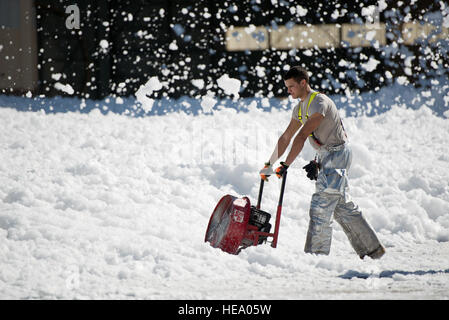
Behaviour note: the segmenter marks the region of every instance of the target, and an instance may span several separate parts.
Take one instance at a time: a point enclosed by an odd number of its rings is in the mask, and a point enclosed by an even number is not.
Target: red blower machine
[[[239,198],[231,195],[226,195],[220,199],[213,212],[209,221],[205,237],[205,242],[209,242],[212,247],[219,248],[223,251],[232,254],[238,254],[244,249],[250,246],[256,246],[267,241],[268,237],[272,237],[271,247],[276,248],[277,244],[281,215],[283,196],[285,187],[287,172],[285,172],[282,179],[281,189],[280,193],[275,222],[274,233],[270,233],[271,225],[269,222],[271,215],[267,212],[261,210],[260,207],[264,184],[264,180],[261,179],[257,204],[256,206],[252,206],[248,197]]]

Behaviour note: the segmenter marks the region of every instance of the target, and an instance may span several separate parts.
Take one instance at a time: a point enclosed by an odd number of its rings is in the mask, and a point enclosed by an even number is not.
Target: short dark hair
[[[309,77],[308,73],[306,69],[300,66],[293,66],[284,74],[283,79],[286,80],[293,78],[294,79],[299,83],[301,80],[305,79],[308,84],[309,82]]]

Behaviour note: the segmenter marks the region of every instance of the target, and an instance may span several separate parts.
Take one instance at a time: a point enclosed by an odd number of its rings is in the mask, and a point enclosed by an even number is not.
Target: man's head
[[[287,87],[289,93],[294,99],[299,98],[306,96],[308,91],[309,85],[309,76],[307,71],[305,68],[298,66],[293,66],[283,77],[285,86]]]

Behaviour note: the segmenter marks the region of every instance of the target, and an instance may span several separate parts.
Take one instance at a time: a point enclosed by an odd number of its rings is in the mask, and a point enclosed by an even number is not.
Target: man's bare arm
[[[271,156],[269,161],[272,166],[284,153],[290,143],[290,142],[292,138],[301,127],[302,126],[301,122],[298,121],[292,118],[288,126],[284,132],[280,137],[276,146]]]

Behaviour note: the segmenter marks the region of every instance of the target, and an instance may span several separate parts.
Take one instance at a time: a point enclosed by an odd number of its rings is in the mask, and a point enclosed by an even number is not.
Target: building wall
[[[37,46],[36,15],[33,0],[19,0],[15,1],[5,0],[0,0],[0,91],[7,93],[13,93],[36,92],[38,83],[37,54]]]

